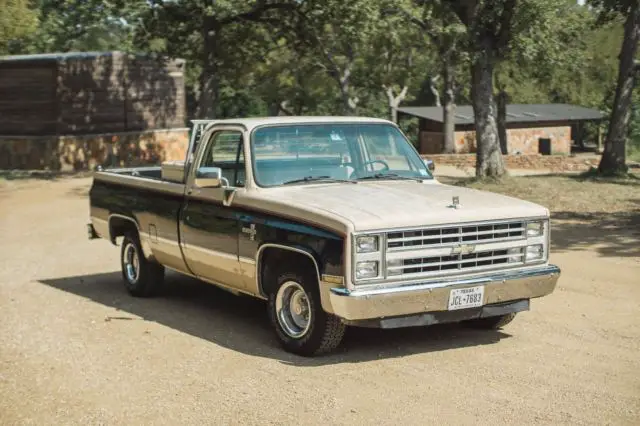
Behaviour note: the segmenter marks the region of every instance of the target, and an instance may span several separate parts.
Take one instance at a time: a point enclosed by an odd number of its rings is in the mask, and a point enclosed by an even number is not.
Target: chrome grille
[[[435,274],[451,272],[462,270],[475,270],[490,269],[500,265],[508,264],[511,266],[516,266],[524,263],[524,247],[512,248],[510,253],[508,249],[483,251],[466,254],[455,254],[443,256],[436,256],[402,259],[399,265],[387,264],[387,275],[390,277],[411,274]]]
[[[387,234],[387,247],[388,251],[393,251],[407,249],[416,249],[439,246],[443,246],[464,243],[487,243],[524,238],[525,234],[525,222],[521,221],[515,221],[513,222],[494,223],[449,227],[419,229],[391,232]]]

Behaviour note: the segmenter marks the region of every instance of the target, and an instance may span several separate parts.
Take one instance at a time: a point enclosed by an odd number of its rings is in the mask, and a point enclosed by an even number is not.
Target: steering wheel
[[[388,164],[386,161],[382,160],[371,160],[373,161],[368,161],[364,163],[365,167],[370,164],[379,163],[383,165],[385,167],[381,170],[376,172],[382,172],[387,171],[390,169]],[[361,175],[354,170],[350,175],[350,179],[354,179],[363,176],[365,176],[370,172],[366,172],[362,175]]]
[[[381,163],[384,167],[385,168],[379,171],[387,171],[389,170],[389,166],[387,162],[383,160],[372,160],[364,163],[364,165],[365,167],[370,164]]]

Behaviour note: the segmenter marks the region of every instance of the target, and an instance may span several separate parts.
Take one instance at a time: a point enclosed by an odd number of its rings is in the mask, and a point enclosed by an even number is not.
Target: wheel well
[[[128,232],[133,232],[138,233],[138,228],[136,223],[131,219],[116,216],[112,216],[109,220],[109,231],[110,239],[113,244],[116,244],[116,238],[123,236]]]
[[[275,288],[277,275],[284,271],[293,271],[305,273],[311,273],[314,279],[319,280],[319,271],[316,261],[308,253],[301,251],[276,247],[266,247],[262,252],[258,260],[259,274],[259,289],[262,296],[266,296]]]

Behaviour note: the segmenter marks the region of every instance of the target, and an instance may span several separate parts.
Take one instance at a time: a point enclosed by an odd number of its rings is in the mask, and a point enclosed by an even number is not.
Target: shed
[[[110,132],[122,132],[151,129],[185,127],[184,61],[159,59],[146,55],[137,55],[117,52],[77,52],[10,56],[0,57],[0,135],[73,135]]]
[[[508,104],[506,110],[507,154],[568,154],[571,150],[572,141],[580,137],[579,131],[583,122],[604,119],[604,114],[595,109],[566,104]],[[398,109],[399,117],[417,117],[419,121],[419,151],[424,154],[433,154],[442,153],[444,148],[444,124],[442,107],[432,106],[411,106]],[[455,108],[455,133],[456,153],[471,153],[476,151],[475,126],[473,108],[469,105],[462,105]]]

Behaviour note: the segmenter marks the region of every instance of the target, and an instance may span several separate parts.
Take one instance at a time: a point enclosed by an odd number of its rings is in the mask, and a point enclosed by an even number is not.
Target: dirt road
[[[639,424],[640,412],[640,238],[628,232],[603,229],[569,219],[554,223],[552,260],[564,270],[555,294],[532,302],[532,311],[523,313],[502,332],[479,332],[452,326],[383,331],[351,329],[339,354],[309,360],[282,352],[270,332],[263,303],[235,296],[172,274],[169,294],[157,299],[137,300],[127,296],[120,281],[118,249],[104,240],[88,241],[85,234],[88,179],[63,179],[59,181],[13,181],[0,184],[0,424],[128,424],[516,424]]]

